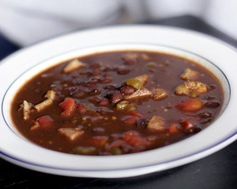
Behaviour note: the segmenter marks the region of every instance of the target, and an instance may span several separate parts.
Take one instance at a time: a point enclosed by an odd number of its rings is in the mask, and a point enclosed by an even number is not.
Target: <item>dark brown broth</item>
[[[127,131],[136,130],[142,137],[149,138],[154,138],[155,141],[145,149],[128,150],[121,153],[132,153],[156,148],[167,145],[188,137],[197,132],[187,132],[181,129],[178,134],[172,135],[168,132],[157,132],[151,131],[144,127],[136,125],[132,126],[125,125],[122,119],[129,113],[116,111],[114,106],[106,107],[100,107],[91,103],[90,99],[95,96],[105,97],[108,90],[103,89],[105,86],[112,85],[119,87],[128,79],[144,74],[149,74],[149,80],[145,87],[151,89],[157,87],[161,87],[168,92],[168,98],[158,101],[148,98],[138,99],[132,102],[137,104],[137,111],[143,115],[145,120],[149,120],[154,115],[158,115],[162,117],[166,120],[166,127],[168,130],[172,123],[179,123],[186,120],[193,122],[199,130],[206,128],[219,114],[223,100],[223,92],[220,84],[216,77],[205,68],[190,60],[171,55],[153,52],[129,51],[123,51],[119,52],[110,52],[98,54],[94,54],[83,57],[79,57],[79,60],[86,63],[89,66],[66,75],[62,70],[69,61],[50,68],[38,74],[27,82],[18,92],[14,98],[11,110],[12,119],[17,129],[29,140],[41,146],[54,150],[69,153],[74,153],[74,148],[78,146],[92,146],[91,141],[92,137],[97,136],[108,136],[107,145],[120,138]],[[200,95],[200,99],[206,102],[217,102],[221,105],[215,108],[204,107],[200,111],[187,113],[179,110],[175,107],[177,104],[191,98],[187,96],[179,96],[175,94],[175,88],[184,82],[180,77],[186,68],[190,68],[200,73],[198,80],[212,87],[206,94]],[[52,131],[42,131],[32,132],[30,129],[37,118],[44,115],[50,115],[54,120],[56,128],[67,127],[81,127],[86,132],[75,142],[71,142],[65,139],[56,129]],[[53,105],[40,112],[31,112],[29,120],[23,120],[22,113],[20,106],[24,100],[36,104],[44,100],[44,95],[50,89],[56,91],[57,98]],[[91,111],[98,112],[82,115],[76,111],[70,119],[62,118],[59,104],[67,97],[71,97],[75,99],[80,103],[85,104]],[[92,77],[101,77],[102,80],[94,83],[96,89],[102,93],[95,95],[86,93],[85,97],[78,96],[79,91],[83,90],[87,87],[82,87],[77,90],[75,89],[89,82],[93,83]],[[141,58],[133,65],[126,65],[123,56],[130,53],[141,54],[146,54],[150,60],[145,60]],[[108,117],[108,120],[104,120],[93,123],[82,121],[85,116],[90,117],[87,119],[96,119],[98,113],[103,117]],[[111,155],[110,151],[106,150],[106,146],[98,147],[95,155]],[[92,65],[96,67],[97,63],[107,67],[107,71],[101,71],[97,76],[95,67],[93,71],[91,69]],[[118,66],[125,66],[131,71],[126,74],[118,74],[116,70]],[[148,61],[157,63],[157,68],[152,71],[147,66]],[[211,113],[211,117],[199,116],[207,112]],[[111,83],[101,83],[107,79],[112,79]],[[112,116],[116,116],[117,120],[112,120]]]

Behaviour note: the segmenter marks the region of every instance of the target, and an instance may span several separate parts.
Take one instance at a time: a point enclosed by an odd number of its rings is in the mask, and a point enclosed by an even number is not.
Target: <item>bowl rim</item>
[[[225,138],[224,138],[213,146],[206,147],[206,149],[197,152],[190,155],[185,156],[175,159],[169,161],[152,164],[142,166],[138,167],[134,166],[130,167],[122,168],[121,169],[117,168],[115,170],[111,168],[107,169],[80,169],[72,168],[74,169],[67,168],[66,170],[71,171],[83,171],[100,172],[111,171],[120,170],[137,169],[145,167],[147,168],[150,166],[157,166],[162,164],[166,164],[171,163],[176,161],[176,166],[178,165],[177,162],[181,160],[189,162],[194,160],[195,159],[199,159],[201,156],[205,156],[209,153],[206,151],[210,150],[209,154],[210,153],[211,153],[226,145],[232,141],[235,140],[236,136],[236,129],[237,131],[236,127],[234,131],[230,133],[232,134]],[[31,162],[28,162],[13,156],[8,154],[5,148],[4,150],[0,144],[1,154],[4,156],[15,159],[16,161],[20,161],[24,163],[31,164]],[[123,158],[140,154],[142,155],[154,151],[161,150],[159,149],[154,149],[156,150],[152,150],[135,154],[133,154],[123,155],[116,159],[120,159]],[[62,168],[53,166],[51,167],[44,164],[40,165],[38,165],[33,162],[32,164],[33,166],[37,166],[44,167],[48,169],[54,169],[58,170]],[[129,27],[131,26],[126,26],[122,28],[132,29],[132,31],[135,27],[137,29],[150,28],[151,26],[136,26]],[[237,86],[236,81],[234,84],[231,76],[231,79],[227,76],[230,82],[231,92],[235,94],[235,91],[233,86]],[[11,56],[4,60],[5,63],[14,58],[18,56],[15,55],[11,55]],[[166,149],[170,147],[179,143],[180,144],[183,140],[182,141],[169,145],[165,147]],[[103,157],[97,157],[92,159],[96,160],[94,159],[101,161],[101,159],[107,159]],[[230,104],[236,101],[235,97],[233,102],[233,94],[230,100]],[[156,26],[157,29],[164,28],[162,29],[167,29],[167,27],[158,27]],[[192,139],[196,136],[197,135],[195,135],[185,140]],[[49,151],[46,153],[50,153],[53,151],[42,148],[47,151]],[[171,29],[176,31],[180,31],[180,29]],[[191,160],[186,160],[191,157],[189,156],[193,156]],[[103,30],[110,30],[110,28],[106,28]],[[51,58],[48,60],[50,61],[55,60]],[[0,65],[0,72],[2,68],[2,65]],[[24,49],[23,52],[17,52],[19,53],[23,53],[24,55]],[[201,57],[206,59],[208,60],[206,57]],[[58,153],[62,154],[59,152],[55,152],[53,153]],[[69,50],[69,55],[71,51],[72,50]],[[185,32],[191,32],[185,30]],[[47,41],[43,43],[47,44]],[[188,50],[186,49],[182,49],[186,51]],[[1,124],[0,131],[2,127],[2,125]],[[84,157],[88,158],[88,155]],[[62,167],[63,171],[65,168]],[[112,27],[112,31],[113,29],[115,27]],[[104,29],[99,29],[100,31]],[[199,53],[197,55],[200,57]],[[202,153],[202,154],[200,157],[200,153]],[[170,27],[168,27],[169,31]],[[181,31],[183,32],[183,28]],[[191,54],[195,54],[197,53],[193,53]],[[208,62],[212,62],[214,61],[210,61]],[[0,118],[0,122],[2,121]],[[177,50],[177,47],[173,47],[176,48]],[[203,130],[201,133],[204,132]],[[157,43],[154,44],[157,45]],[[4,113],[3,110],[2,113]],[[3,99],[2,102],[3,104]]]

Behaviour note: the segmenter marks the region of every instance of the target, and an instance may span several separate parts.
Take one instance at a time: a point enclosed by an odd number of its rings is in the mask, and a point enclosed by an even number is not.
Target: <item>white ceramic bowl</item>
[[[93,177],[114,178],[135,176],[164,170],[186,164],[206,156],[219,150],[234,141],[237,137],[236,133],[237,129],[237,115],[236,111],[237,99],[237,54],[235,49],[219,40],[196,32],[168,27],[148,26],[122,26],[78,32],[44,42],[25,49],[21,50],[2,61],[0,65],[0,78],[1,84],[0,97],[1,105],[0,128],[0,154],[3,159],[24,167],[35,170],[54,174],[83,177]],[[224,89],[224,104],[221,112],[219,116],[210,126],[199,133],[189,138],[168,146],[153,150],[134,154],[115,156],[83,156],[67,154],[49,150],[41,147],[32,143],[21,135],[14,127],[10,115],[10,108],[12,100],[16,92],[24,83],[37,73],[51,66],[71,58],[85,55],[97,52],[120,50],[126,50],[126,49],[164,52],[181,56],[194,60],[211,70],[220,80]]]

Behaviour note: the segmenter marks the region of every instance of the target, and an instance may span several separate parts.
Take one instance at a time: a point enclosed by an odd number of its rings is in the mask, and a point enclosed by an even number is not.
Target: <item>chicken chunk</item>
[[[37,122],[33,123],[35,124],[30,128],[31,131],[35,131],[39,129],[40,127],[39,123]]]
[[[133,94],[126,96],[125,97],[126,100],[131,100],[139,98],[149,97],[152,96],[152,92],[149,90],[145,88],[138,90],[133,93]]]
[[[29,118],[30,113],[33,106],[34,105],[29,102],[25,100],[24,100],[22,105],[23,107],[23,118],[24,120],[28,120]]]
[[[201,82],[195,81],[187,81],[177,87],[176,88],[175,94],[176,93],[178,95],[184,95],[192,97],[196,97],[200,96],[200,95],[208,92],[208,85],[205,84]]]
[[[154,115],[153,117],[152,115],[152,117],[148,123],[148,124],[147,128],[151,130],[158,131],[164,131],[165,129],[165,121],[162,117]]]
[[[76,59],[72,60],[69,64],[66,65],[68,66],[65,66],[64,71],[64,73],[68,73],[80,68],[85,66],[85,64],[80,61]]]
[[[167,97],[168,95],[166,91],[164,89],[160,88],[156,88],[152,91],[153,95],[153,99],[156,100],[161,100]]]
[[[45,97],[48,99],[53,101],[55,99],[56,95],[55,91],[51,90],[50,90],[46,93]]]
[[[58,132],[63,135],[67,138],[72,142],[73,142],[80,138],[84,133],[84,131],[79,128],[61,128],[57,130],[59,131]]]
[[[39,112],[41,111],[52,104],[56,97],[56,95],[55,91],[51,90],[49,90],[46,94],[45,96],[47,99],[34,106],[37,111]]]
[[[194,80],[198,79],[199,75],[199,73],[198,72],[193,70],[189,68],[186,68],[182,75],[181,76],[180,75],[181,79],[186,80]]]

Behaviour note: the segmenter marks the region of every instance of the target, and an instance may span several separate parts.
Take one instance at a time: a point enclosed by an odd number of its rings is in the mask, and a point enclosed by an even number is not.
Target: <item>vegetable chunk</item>
[[[175,93],[178,95],[184,95],[192,97],[197,97],[208,92],[208,86],[205,84],[201,82],[195,81],[187,81],[177,87],[176,88]]]
[[[39,112],[41,111],[52,104],[56,97],[56,95],[55,91],[51,90],[49,90],[46,94],[45,96],[47,99],[36,105],[33,107]]]
[[[28,102],[29,101],[24,100],[22,105],[23,107],[23,118],[24,120],[28,120],[30,117],[30,113],[33,106],[34,105]]]
[[[137,77],[127,80],[126,84],[133,87],[133,88],[138,89],[142,89],[147,82],[149,78],[148,75],[144,74],[144,75],[137,76]]]
[[[65,98],[65,100],[58,105],[63,109],[63,112],[60,114],[64,117],[69,117],[73,114],[76,109],[76,103],[74,99],[72,98]]]
[[[168,98],[168,95],[166,91],[164,89],[160,88],[157,88],[152,91],[153,95],[153,99],[158,101],[166,98],[167,96]]]
[[[203,108],[204,104],[200,99],[190,99],[188,100],[183,102],[175,106],[180,110],[186,112],[195,112],[201,110]]]
[[[138,150],[140,150],[145,148],[150,145],[149,144],[149,143],[147,139],[141,136],[138,132],[134,131],[126,131],[128,132],[124,133],[124,140],[130,145],[134,147]]]
[[[58,129],[58,132],[66,137],[69,141],[73,142],[80,138],[84,133],[84,131],[79,128],[62,128]]]
[[[189,68],[186,68],[184,72],[180,77],[182,78],[180,79],[187,80],[194,80],[198,79],[199,75],[199,73],[198,72],[193,70]]]
[[[162,117],[154,115],[153,117],[152,115],[152,117],[148,123],[148,124],[147,128],[154,131],[164,131],[165,129],[165,121]]]
[[[76,59],[73,60],[68,64],[67,65],[64,69],[64,73],[69,73],[78,69],[85,66],[85,64],[80,61]]]
[[[37,130],[43,130],[48,131],[54,129],[54,121],[51,116],[47,115],[43,115],[45,116],[42,116],[38,118],[37,119],[35,123],[31,128],[32,131]]]
[[[127,100],[131,100],[139,98],[149,97],[152,96],[152,92],[149,90],[145,88],[138,90],[132,94],[128,96],[125,96],[126,101]]]

